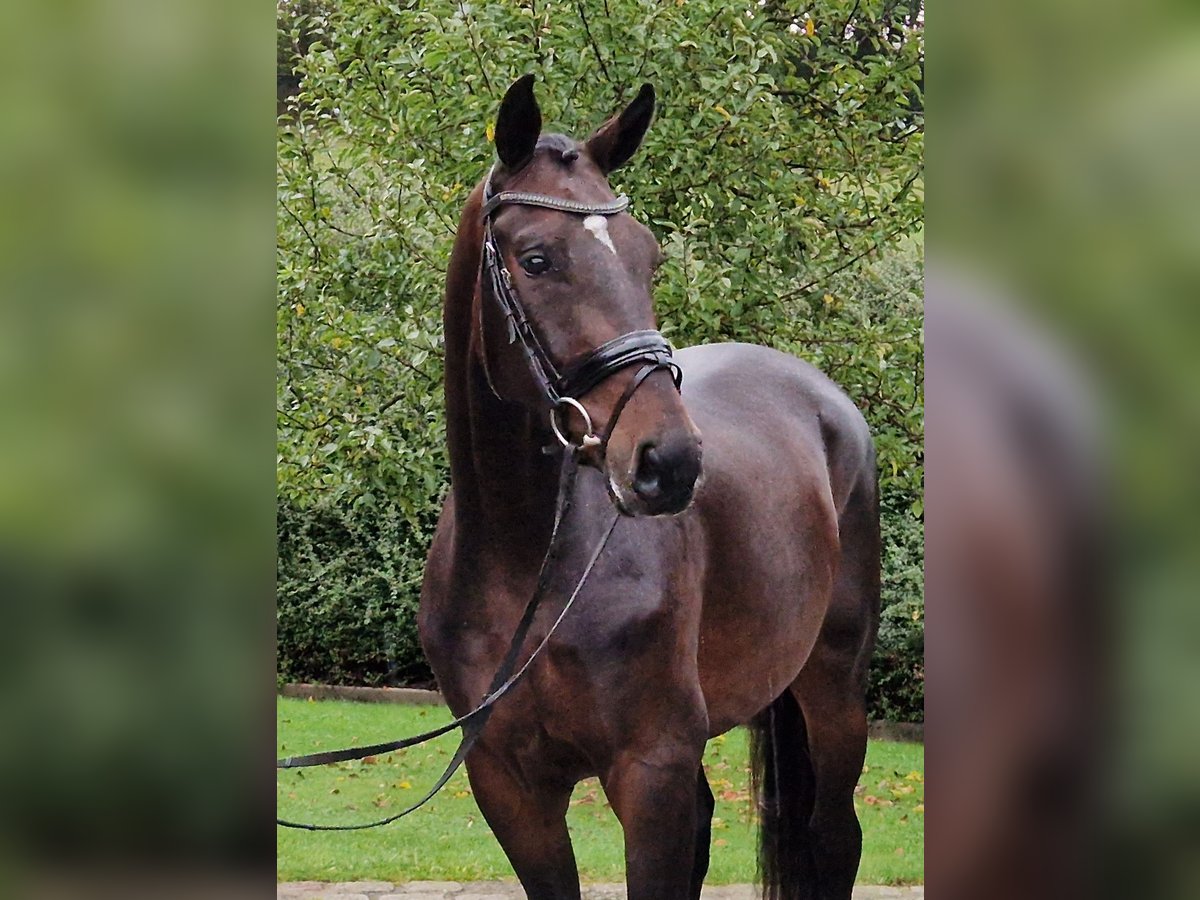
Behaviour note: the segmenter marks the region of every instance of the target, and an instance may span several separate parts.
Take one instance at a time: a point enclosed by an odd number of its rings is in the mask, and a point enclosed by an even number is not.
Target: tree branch
[[[459,0],[459,8],[463,15],[472,51],[477,61],[485,86],[490,93],[495,93],[487,76],[482,57],[479,51],[478,45],[474,34],[473,23],[464,6],[462,0]],[[468,90],[470,90],[468,82]]]
[[[605,79],[610,85],[613,83],[610,74],[596,42],[591,32],[584,8],[582,0],[577,0],[576,4],[585,33],[596,57]]]
[[[916,217],[898,226],[886,234],[879,240],[860,253],[856,254],[844,263],[805,284],[800,287],[781,296],[781,300],[794,300],[808,293],[814,288],[835,275],[845,270],[878,249],[890,240],[918,223],[920,218]]]

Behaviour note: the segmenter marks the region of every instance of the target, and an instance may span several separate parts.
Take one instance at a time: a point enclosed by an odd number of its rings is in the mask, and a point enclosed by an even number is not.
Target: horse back
[[[729,343],[704,345],[683,349],[677,356],[685,372],[684,398],[689,411],[704,435],[704,469],[728,467],[736,470],[736,481],[745,481],[749,464],[777,474],[790,461],[820,460],[825,472],[804,471],[797,474],[806,479],[824,479],[835,508],[840,516],[856,484],[865,477],[874,478],[874,448],[865,418],[837,384],[810,363],[786,353],[754,345]]]

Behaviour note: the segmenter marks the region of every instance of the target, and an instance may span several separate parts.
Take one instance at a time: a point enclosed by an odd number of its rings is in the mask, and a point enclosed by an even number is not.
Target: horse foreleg
[[[693,880],[701,864],[696,852],[697,840],[701,830],[707,833],[707,820],[702,829],[699,822],[697,774],[703,747],[702,742],[695,748],[658,748],[646,753],[626,752],[616,761],[604,778],[605,791],[624,831],[628,900],[684,900],[698,895]],[[702,869],[708,869],[706,851]]]
[[[501,759],[481,747],[476,747],[468,758],[467,769],[476,801],[510,862],[529,900],[580,900],[580,886],[575,858],[565,818],[573,785],[548,782],[529,783]]]

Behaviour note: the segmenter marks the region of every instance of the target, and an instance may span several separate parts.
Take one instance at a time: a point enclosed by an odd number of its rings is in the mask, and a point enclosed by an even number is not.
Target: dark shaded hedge
[[[883,566],[882,607],[879,633],[868,686],[868,702],[871,718],[895,721],[924,721],[924,538],[922,522],[911,514],[909,499],[885,492],[881,505],[881,520],[883,539]]]
[[[283,500],[278,506],[277,616],[278,676],[285,681],[367,685],[401,684],[432,687],[432,677],[416,636],[416,616],[424,561],[436,522],[432,516],[415,527],[395,503],[384,502],[376,506],[302,508]]]

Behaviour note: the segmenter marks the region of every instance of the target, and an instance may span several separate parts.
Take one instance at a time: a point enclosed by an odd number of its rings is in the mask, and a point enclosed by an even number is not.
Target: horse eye
[[[551,268],[549,260],[543,255],[534,253],[527,256],[520,260],[520,265],[526,273],[532,276],[543,274]]]

